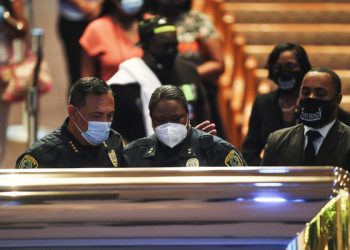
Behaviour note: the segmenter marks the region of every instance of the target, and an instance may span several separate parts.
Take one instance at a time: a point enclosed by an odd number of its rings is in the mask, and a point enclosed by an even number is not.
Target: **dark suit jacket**
[[[252,166],[256,166],[260,165],[261,161],[260,154],[264,147],[267,141],[269,134],[277,130],[292,126],[298,123],[294,121],[288,124],[283,122],[282,113],[278,103],[278,91],[274,91],[269,93],[260,95],[257,96],[254,102],[249,122],[249,126],[248,133],[243,144],[242,154],[248,165]],[[349,126],[350,126],[350,114],[338,107],[338,119],[342,122]]]
[[[265,153],[262,161],[262,165],[267,166],[303,166],[304,125],[299,123],[298,125],[273,132],[268,138],[265,149]],[[314,166],[338,166],[348,170],[350,169],[350,127],[337,120],[336,120],[323,142],[315,159]]]

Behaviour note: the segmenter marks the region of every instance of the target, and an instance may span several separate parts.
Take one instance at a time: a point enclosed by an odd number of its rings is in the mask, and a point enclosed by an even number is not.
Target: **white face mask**
[[[177,123],[168,123],[157,126],[155,129],[155,134],[158,140],[159,140],[163,143],[171,148],[172,148],[177,145],[185,139],[187,135],[187,129],[185,125]]]
[[[75,122],[74,123],[77,128],[80,132],[83,138],[90,144],[94,146],[98,145],[105,141],[108,137],[110,132],[111,122],[88,121],[85,118],[80,112],[78,109],[76,109],[80,115],[88,124],[88,130],[84,132],[79,128]]]
[[[141,9],[144,3],[144,1],[142,0],[121,0],[120,5],[120,7],[125,14],[132,15],[138,13]]]

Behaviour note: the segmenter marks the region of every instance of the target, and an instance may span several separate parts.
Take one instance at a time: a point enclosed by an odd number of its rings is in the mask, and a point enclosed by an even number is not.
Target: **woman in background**
[[[270,93],[258,95],[254,102],[249,122],[249,127],[247,136],[243,144],[243,148],[242,152],[248,164],[256,166],[260,164],[261,159],[260,155],[266,143],[267,138],[270,133],[276,130],[290,126],[295,125],[296,121],[295,106],[298,96],[302,80],[305,74],[312,68],[305,50],[302,46],[291,43],[282,43],[275,46],[268,58],[267,64],[268,74],[268,78],[272,80],[278,87],[278,89]]]
[[[119,0],[105,0],[101,16],[93,21],[88,25],[80,39],[80,43],[83,49],[82,57],[81,74],[82,77],[89,76],[96,76],[101,78],[106,81],[118,70],[119,64],[129,58],[142,56],[142,49],[135,46],[139,39],[138,34],[138,16],[140,15],[143,5],[143,0],[127,0],[123,1]]]

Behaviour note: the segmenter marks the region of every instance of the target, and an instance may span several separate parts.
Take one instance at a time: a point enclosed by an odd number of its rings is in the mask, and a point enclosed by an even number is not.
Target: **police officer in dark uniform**
[[[122,152],[124,145],[121,135],[110,128],[114,113],[114,98],[111,89],[103,80],[93,77],[84,77],[75,82],[70,91],[68,110],[69,115],[61,127],[51,133],[35,143],[24,153],[16,160],[16,168],[69,168],[92,167],[118,167],[122,165]]]
[[[210,166],[245,166],[246,164],[240,152],[234,146],[218,137],[211,135],[191,127],[189,120],[189,114],[188,105],[184,94],[180,88],[172,85],[163,85],[155,90],[151,97],[149,104],[149,109],[155,134],[149,137],[138,139],[128,144],[123,153],[125,159],[129,167],[166,167],[185,166],[189,167]]]

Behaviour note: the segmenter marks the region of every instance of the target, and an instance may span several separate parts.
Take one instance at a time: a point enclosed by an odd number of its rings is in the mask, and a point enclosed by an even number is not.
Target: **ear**
[[[74,113],[74,109],[75,109],[73,105],[71,104],[69,104],[67,108],[68,114],[70,115]]]
[[[336,106],[339,106],[341,102],[342,98],[342,94],[340,93],[336,95],[338,96],[335,97],[335,100]]]
[[[75,121],[75,108],[74,106],[70,104],[70,106],[69,104],[67,108],[69,119],[72,119],[72,117]]]

